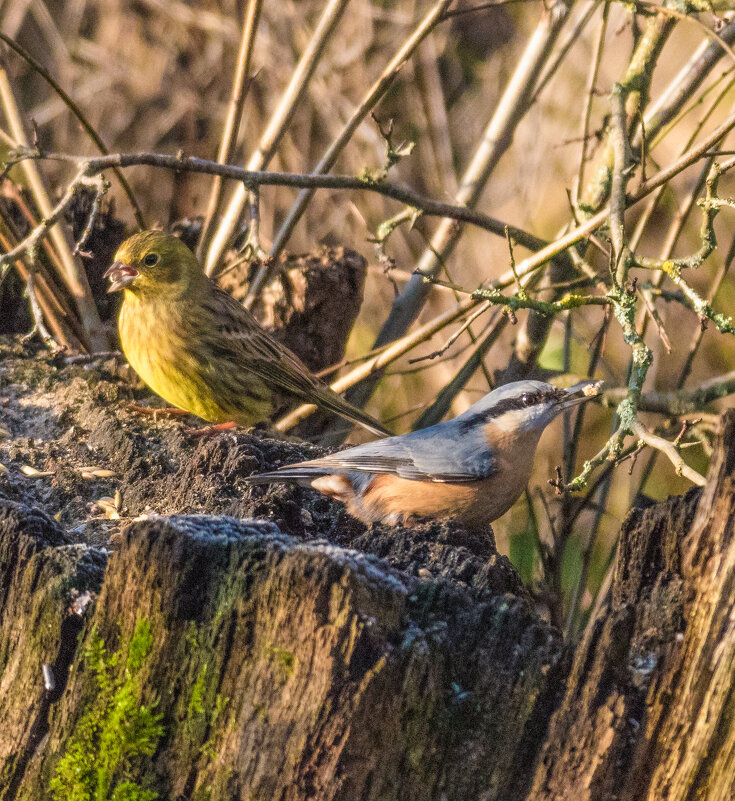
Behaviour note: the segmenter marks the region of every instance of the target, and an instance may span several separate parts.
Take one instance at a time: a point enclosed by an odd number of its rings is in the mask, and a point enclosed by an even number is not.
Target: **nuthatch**
[[[291,482],[311,487],[346,504],[349,513],[367,523],[405,524],[415,517],[453,518],[468,528],[483,529],[509,509],[520,496],[530,477],[536,448],[543,430],[560,413],[599,394],[602,382],[585,381],[565,390],[540,381],[526,380],[507,384],[489,393],[458,417],[415,432],[371,442],[324,457],[283,467],[275,471],[249,477],[249,483]]]

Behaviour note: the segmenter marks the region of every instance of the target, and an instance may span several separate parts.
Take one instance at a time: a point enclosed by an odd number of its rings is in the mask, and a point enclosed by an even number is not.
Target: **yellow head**
[[[171,299],[179,298],[206,283],[206,278],[198,261],[189,248],[177,238],[159,231],[146,231],[131,236],[121,244],[110,267],[104,275],[112,282],[107,292],[115,292],[124,289],[142,298]]]

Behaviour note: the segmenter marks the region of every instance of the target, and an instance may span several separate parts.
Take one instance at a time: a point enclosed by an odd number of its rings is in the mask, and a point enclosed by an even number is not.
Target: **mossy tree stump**
[[[77,650],[77,637],[82,627],[82,616],[92,592],[99,591],[104,568],[104,556],[97,550],[81,545],[70,544],[60,527],[45,514],[11,502],[3,502],[0,506],[0,797],[3,801],[14,798],[30,762],[48,733],[50,709],[59,698]]]
[[[509,582],[507,566],[492,553],[480,590],[446,577],[421,579],[398,572],[376,558],[320,540],[297,541],[269,523],[210,516],[151,517],[128,525],[101,578],[103,554],[82,546],[69,547],[54,521],[16,505],[0,516],[0,594],[3,629],[0,638],[0,757],[5,761],[1,800],[58,798],[175,799],[466,799],[514,801],[552,799],[726,799],[735,795],[733,696],[735,649],[735,412],[723,417],[723,432],[705,488],[631,515],[623,528],[612,581],[579,646],[562,648],[558,634],[537,617],[519,585]],[[53,697],[43,687],[40,665],[57,660],[63,642],[68,654],[58,663],[60,686]],[[100,592],[81,616],[73,611],[73,599],[89,589]],[[72,615],[77,628],[71,638],[62,629]]]
[[[142,793],[154,788],[166,798],[462,798],[494,786],[493,797],[504,798],[532,747],[527,730],[538,716],[559,651],[558,638],[534,617],[527,601],[509,596],[478,601],[448,584],[421,582],[393,571],[372,557],[321,542],[299,543],[269,524],[216,517],[171,517],[139,522],[128,528],[118,551],[110,557],[102,590],[87,623],[62,701],[53,706],[48,744],[27,769],[18,798],[45,798],[57,775],[75,776],[73,766],[59,760],[91,725],[97,729],[77,767],[82,779],[62,785],[68,796],[86,791],[94,799],[101,770],[110,788],[128,781]],[[99,651],[104,645],[104,667],[117,691],[129,677],[143,708],[154,711],[163,732],[123,764],[108,769],[103,743],[114,735],[105,729],[115,726],[122,741],[144,728],[138,719],[121,726],[111,702],[103,704],[92,722],[84,716],[100,693]],[[131,650],[145,651],[133,676],[129,663]],[[141,626],[145,627],[145,649],[141,645]]]

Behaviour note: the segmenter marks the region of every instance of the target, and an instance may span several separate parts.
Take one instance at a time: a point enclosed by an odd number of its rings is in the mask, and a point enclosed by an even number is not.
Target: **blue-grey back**
[[[488,477],[493,473],[494,459],[488,447],[483,426],[468,428],[455,419],[416,432],[366,443],[308,463],[320,471],[342,472],[357,471],[367,473],[391,473],[407,479],[443,481],[470,481]]]

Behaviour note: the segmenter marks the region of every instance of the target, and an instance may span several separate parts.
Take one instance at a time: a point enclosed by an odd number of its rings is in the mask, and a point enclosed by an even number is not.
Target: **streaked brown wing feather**
[[[383,426],[361,410],[351,405],[313,375],[298,358],[263,329],[251,313],[224,291],[215,288],[209,299],[211,316],[219,323],[209,342],[211,351],[232,362],[235,366],[247,371],[261,379],[264,385],[281,393],[288,393],[310,403],[315,403],[335,413],[360,424],[379,435],[389,433]]]
[[[218,336],[230,351],[233,360],[257,375],[270,387],[306,398],[319,393],[320,385],[298,358],[280,345],[269,333],[262,328],[251,313],[224,291],[217,289],[213,299],[216,304],[215,317],[219,322]]]

